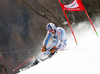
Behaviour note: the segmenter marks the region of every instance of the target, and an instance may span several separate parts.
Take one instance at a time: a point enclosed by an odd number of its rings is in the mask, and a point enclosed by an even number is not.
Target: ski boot
[[[32,62],[34,63],[30,66],[34,66],[37,65],[40,61],[39,62],[36,58],[35,62]]]

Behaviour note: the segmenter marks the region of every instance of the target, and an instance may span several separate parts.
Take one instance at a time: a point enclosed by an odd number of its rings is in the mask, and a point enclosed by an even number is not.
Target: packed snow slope
[[[97,31],[98,33],[98,37],[95,33],[90,23],[91,22],[85,22],[79,23],[79,25],[73,29],[77,39],[78,45],[75,44],[73,37],[71,34],[71,33],[67,35],[68,39],[68,44],[66,49],[67,49],[69,50],[61,51],[60,51],[57,53],[51,58],[45,61],[40,63],[37,65],[26,70],[19,73],[17,74],[100,74],[100,35],[99,37],[100,31],[100,25],[99,27],[100,22],[99,21],[100,19],[97,19],[94,23]]]

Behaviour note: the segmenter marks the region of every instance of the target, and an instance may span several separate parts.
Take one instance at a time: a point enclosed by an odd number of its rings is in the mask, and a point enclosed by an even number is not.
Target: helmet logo
[[[49,30],[53,29],[52,28],[50,24],[49,24],[47,28]]]

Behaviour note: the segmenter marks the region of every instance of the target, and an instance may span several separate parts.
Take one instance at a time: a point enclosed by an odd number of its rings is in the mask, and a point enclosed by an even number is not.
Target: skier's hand
[[[51,53],[55,53],[55,52],[57,49],[56,45],[55,47],[54,45],[53,47],[50,51]]]
[[[44,45],[41,51],[44,52],[46,51],[46,46]]]

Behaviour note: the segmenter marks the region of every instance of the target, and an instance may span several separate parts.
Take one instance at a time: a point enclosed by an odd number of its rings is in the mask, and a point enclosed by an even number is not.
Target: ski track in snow
[[[96,36],[96,35],[90,23],[91,22],[81,22],[83,23],[79,23],[79,24],[76,28],[75,26],[74,32],[77,39],[78,45],[75,44],[73,37],[71,34],[68,34],[68,44],[66,49],[70,49],[66,51],[60,51],[57,53],[51,58],[43,62],[39,63],[39,64],[28,69],[24,71],[17,73],[20,74],[56,74],[54,73],[59,74],[100,74],[100,36]],[[100,33],[100,21],[99,21],[100,19],[97,17],[96,21],[94,23],[96,27],[96,29],[99,35]]]

